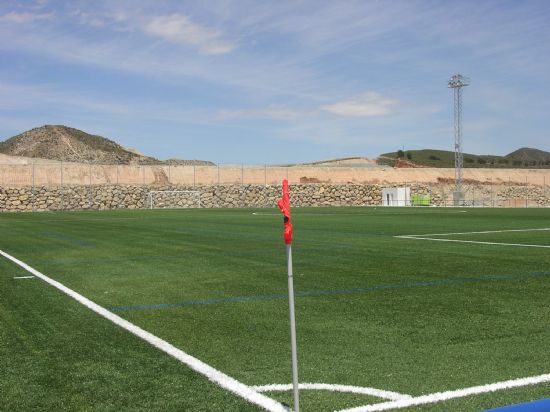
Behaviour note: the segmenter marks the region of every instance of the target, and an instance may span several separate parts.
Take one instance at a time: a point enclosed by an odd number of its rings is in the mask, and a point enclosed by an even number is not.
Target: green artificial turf
[[[293,255],[300,382],[341,384],[382,389],[416,396],[549,373],[550,313],[550,249],[399,238],[394,236],[436,234],[426,237],[484,242],[550,245],[550,231],[494,232],[550,227],[549,209],[378,208],[297,208],[293,210],[294,236]],[[286,265],[281,216],[273,209],[213,209],[209,210],[119,211],[0,215],[0,249],[188,353],[248,385],[285,384],[291,383]],[[0,359],[0,404],[7,410],[172,410],[239,411],[260,409],[210,383],[207,379],[98,316],[38,279],[13,279],[29,274],[2,257],[0,261]],[[473,411],[550,396],[550,385],[544,384],[405,409]],[[302,392],[302,411],[331,411],[385,401],[370,396],[324,391]],[[271,392],[266,395],[290,404],[292,392]]]
[[[100,317],[38,279],[13,279],[30,275],[2,258],[0,262],[0,354],[0,411],[61,411],[89,410],[108,411],[197,410],[201,411],[224,410],[254,411],[258,409],[237,397],[221,389],[164,354]]]

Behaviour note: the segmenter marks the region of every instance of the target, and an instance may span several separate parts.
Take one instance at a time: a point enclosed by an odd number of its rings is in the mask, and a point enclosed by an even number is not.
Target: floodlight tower
[[[453,89],[454,93],[454,126],[455,148],[455,181],[454,204],[459,205],[462,194],[462,187],[463,175],[462,171],[463,167],[462,138],[462,87],[469,85],[470,79],[459,74],[455,74],[448,80],[448,87]]]

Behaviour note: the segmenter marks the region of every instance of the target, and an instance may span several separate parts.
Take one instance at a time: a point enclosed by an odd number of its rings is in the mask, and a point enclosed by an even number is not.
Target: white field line
[[[60,283],[50,278],[21,261],[1,250],[0,254],[6,258],[52,286],[60,290],[91,310],[171,356],[223,388],[269,411],[278,412],[287,412],[290,410],[278,402],[264,395],[257,392],[250,387],[217,370],[205,363],[175,347],[169,343],[116,315],[76,292]]]
[[[372,396],[392,400],[394,401],[413,398],[412,396],[395,392],[366,387],[362,387],[346,385],[315,383],[299,383],[299,390],[324,390],[338,392],[352,393]],[[261,392],[291,391],[293,388],[293,384],[269,384],[271,385],[255,386],[251,387],[256,391]]]
[[[34,276],[21,276],[17,277],[12,278],[14,279],[33,279],[36,277]]]
[[[396,236],[399,237],[407,237],[428,236],[439,236],[456,235],[479,234],[497,233],[514,232],[518,232],[541,231],[546,231],[550,230],[550,228],[533,228],[531,229],[516,229],[498,230],[478,231],[462,232],[440,233],[432,233],[416,235],[408,235]]]
[[[550,248],[550,245],[544,245],[524,244],[508,243],[496,242],[476,241],[464,240],[446,239],[425,237],[415,236],[393,236],[396,238],[410,239],[419,240],[426,240],[444,242],[470,243],[477,244],[495,245],[506,246],[528,247],[541,248]]]
[[[422,405],[436,403],[453,399],[514,388],[550,382],[550,373],[542,375],[505,381],[496,383],[456,390],[436,393],[401,400],[393,401],[341,410],[340,412],[370,412],[381,411],[404,408],[412,406]]]

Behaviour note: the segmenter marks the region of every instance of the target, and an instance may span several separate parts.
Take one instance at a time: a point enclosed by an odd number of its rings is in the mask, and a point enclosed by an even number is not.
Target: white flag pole
[[[298,371],[296,335],[295,312],[293,278],[292,257],[292,252],[291,245],[287,243],[286,248],[288,275],[288,286],[289,298],[290,320],[291,343],[292,359],[293,394],[294,400],[294,411],[299,412],[299,394]]]
[[[292,228],[290,212],[290,200],[288,186],[288,180],[284,178],[282,186],[283,197],[276,203],[284,216],[284,238],[286,246],[288,281],[289,304],[292,359],[293,392],[294,398],[294,411],[299,412],[299,390],[298,371],[297,352],[296,337],[295,312],[293,278],[292,257],[292,251],[291,247],[292,239]]]

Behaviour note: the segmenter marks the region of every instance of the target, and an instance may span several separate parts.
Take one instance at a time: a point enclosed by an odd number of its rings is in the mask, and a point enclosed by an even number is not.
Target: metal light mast
[[[455,74],[448,80],[448,87],[453,89],[454,93],[454,126],[455,148],[455,185],[456,185],[454,197],[454,204],[459,205],[460,200],[462,197],[462,187],[463,175],[462,171],[463,167],[462,138],[462,87],[468,86],[470,82],[469,78],[465,77],[460,74]]]

